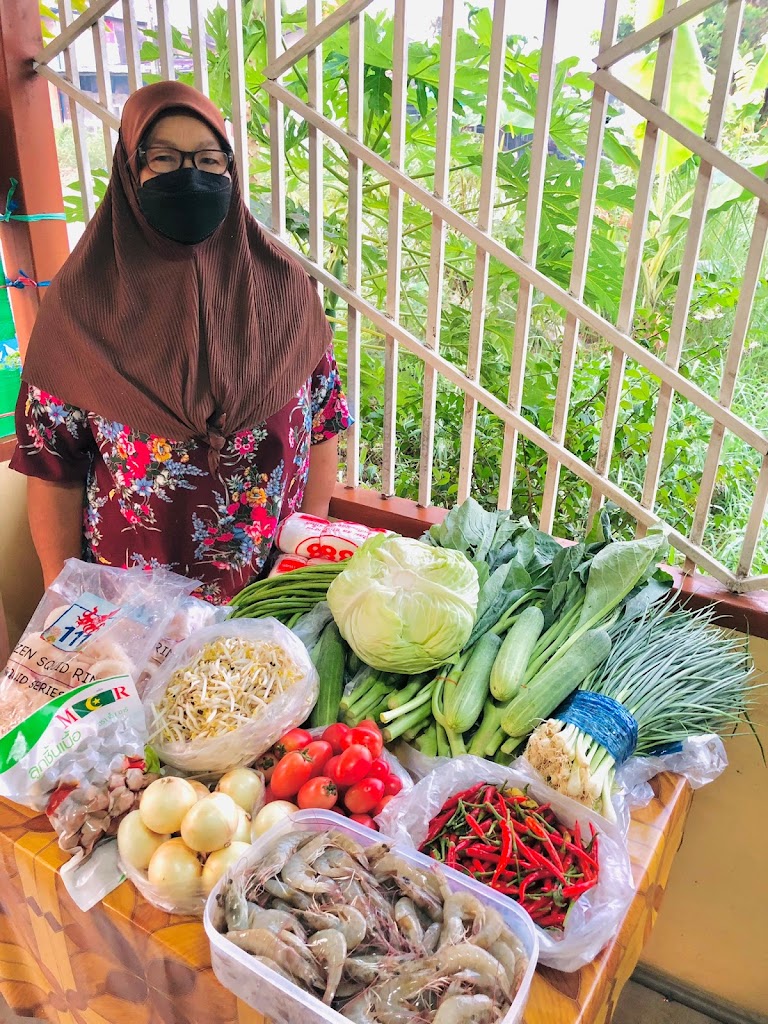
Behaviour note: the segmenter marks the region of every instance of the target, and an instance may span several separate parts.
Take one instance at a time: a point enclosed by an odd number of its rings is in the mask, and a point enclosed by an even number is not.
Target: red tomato
[[[390,774],[385,781],[385,793],[389,796],[393,796],[399,793],[403,787],[402,781],[394,774]]]
[[[253,767],[257,770],[262,772],[267,783],[270,782],[276,766],[279,760],[273,752],[267,752],[257,759]]]
[[[333,755],[339,755],[345,748],[342,741],[345,737],[351,734],[351,728],[343,723],[336,723],[326,728],[322,735],[322,740],[330,743],[333,749]]]
[[[312,777],[320,776],[332,755],[332,747],[329,742],[321,740],[317,740],[310,743],[307,747],[303,749],[302,753],[311,758],[313,764]]]
[[[277,765],[271,779],[271,788],[276,799],[289,799],[295,796],[304,783],[310,779],[314,765],[311,757],[307,756],[305,750],[295,750],[283,756]]]
[[[387,805],[390,802],[394,799],[394,795],[385,795],[379,804],[372,813],[374,817],[379,815],[381,812]]]
[[[349,814],[350,819],[360,824],[373,830],[378,831],[378,827],[372,817],[366,814]]]
[[[306,730],[298,728],[294,728],[285,734],[275,745],[273,749],[278,759],[278,760],[290,752],[303,749],[309,745],[312,741],[312,735]]]
[[[348,810],[354,814],[367,814],[379,805],[385,794],[384,784],[381,780],[373,778],[366,778],[351,786],[344,796],[344,802]]]
[[[367,777],[377,778],[386,783],[391,774],[389,766],[383,758],[378,758],[372,762]]]
[[[338,786],[340,785],[337,776],[337,770],[340,759],[340,755],[335,755],[326,762],[324,769],[325,774],[333,780]]]
[[[378,758],[381,754],[383,747],[383,741],[380,730],[374,724],[373,728],[361,725],[353,729],[351,737],[353,743],[361,744],[369,749],[373,759]]]
[[[312,808],[331,809],[336,803],[338,796],[338,789],[330,777],[320,776],[308,780],[299,790],[297,800],[300,809]]]
[[[340,756],[336,769],[335,778],[338,784],[344,787],[353,785],[366,777],[370,768],[373,759],[367,747],[356,744],[348,747]]]

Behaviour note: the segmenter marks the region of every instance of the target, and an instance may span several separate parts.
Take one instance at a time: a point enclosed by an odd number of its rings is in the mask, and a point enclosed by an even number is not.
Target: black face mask
[[[162,174],[149,180],[138,189],[138,204],[149,224],[165,237],[184,244],[196,244],[208,238],[221,224],[227,215],[231,198],[231,181],[226,175],[214,174],[191,167]]]

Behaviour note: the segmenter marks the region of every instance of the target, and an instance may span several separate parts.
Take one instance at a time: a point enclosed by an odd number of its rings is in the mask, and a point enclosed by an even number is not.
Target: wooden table
[[[127,882],[87,915],[77,910],[66,892],[57,871],[64,859],[44,817],[0,799],[0,991],[15,1012],[62,1024],[263,1024],[264,1019],[220,986],[211,971],[208,944],[201,924],[194,919],[173,917],[147,904]],[[648,807],[634,814],[630,834],[630,848],[637,893],[618,936],[594,962],[575,974],[564,974],[542,967],[536,972],[524,1024],[609,1024],[622,988],[633,971],[656,917],[674,856],[680,844],[691,797],[689,786],[676,776],[660,775],[654,782],[655,798]]]

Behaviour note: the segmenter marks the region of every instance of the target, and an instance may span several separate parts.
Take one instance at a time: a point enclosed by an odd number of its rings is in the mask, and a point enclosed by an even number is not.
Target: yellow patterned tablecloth
[[[208,943],[201,924],[195,919],[174,917],[152,907],[126,882],[90,913],[79,912],[66,892],[57,870],[65,860],[44,817],[0,799],[0,991],[16,1014],[44,1018],[54,1024],[264,1024],[264,1019],[217,983],[210,967]],[[524,1024],[608,1024],[623,986],[634,969],[655,918],[676,850],[679,846],[691,797],[690,788],[676,776],[662,775],[654,782],[655,798],[648,807],[634,814],[630,834],[630,849],[637,892],[618,936],[591,965],[570,976],[544,968],[537,970]]]

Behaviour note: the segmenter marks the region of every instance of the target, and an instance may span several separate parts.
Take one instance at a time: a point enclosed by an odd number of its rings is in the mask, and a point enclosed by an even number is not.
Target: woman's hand
[[[83,558],[83,523],[84,483],[68,484],[48,481],[29,476],[27,491],[29,524],[35,548],[42,568],[44,583],[46,589],[59,574],[68,558]]]
[[[310,453],[309,470],[301,511],[321,518],[328,518],[329,505],[338,473],[338,438],[334,437],[326,441],[312,445]]]

